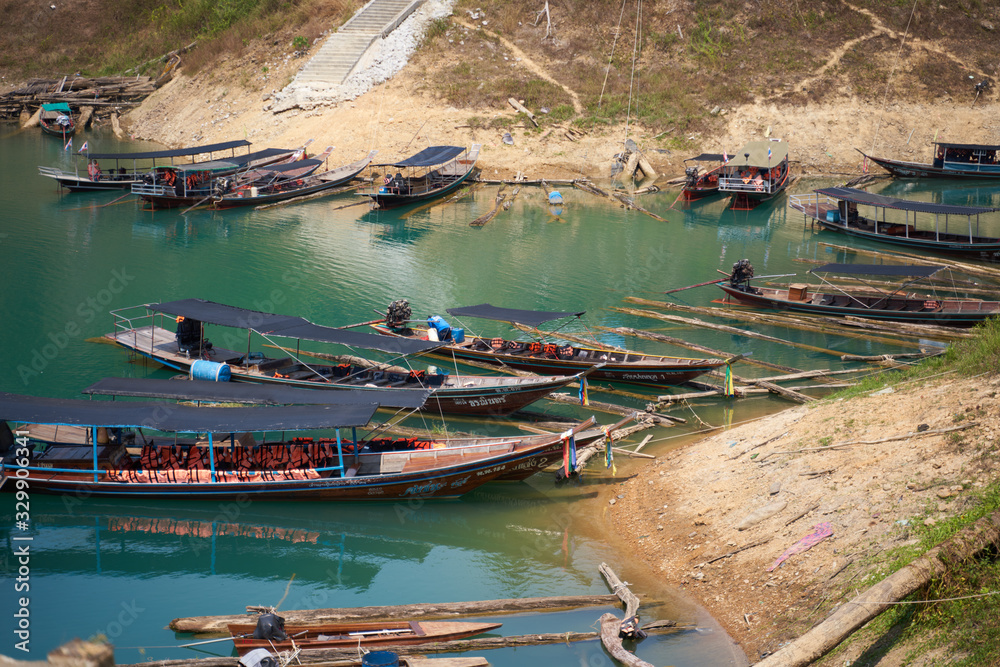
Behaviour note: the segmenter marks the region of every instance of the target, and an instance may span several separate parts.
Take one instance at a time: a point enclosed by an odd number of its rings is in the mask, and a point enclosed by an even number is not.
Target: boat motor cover
[[[287,640],[287,635],[284,630],[284,618],[272,613],[267,613],[261,615],[258,619],[253,636],[254,639],[263,639],[279,641],[283,641]]]
[[[239,664],[244,667],[279,667],[278,663],[272,655],[265,649],[260,648],[250,651],[239,659]]]

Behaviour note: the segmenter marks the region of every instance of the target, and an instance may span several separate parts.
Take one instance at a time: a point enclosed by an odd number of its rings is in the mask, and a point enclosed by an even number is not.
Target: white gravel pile
[[[421,42],[429,25],[434,21],[451,15],[456,0],[428,0],[386,37],[375,41],[364,58],[369,64],[339,85],[324,86],[315,82],[301,83],[294,81],[281,91],[274,95],[272,103],[265,108],[277,113],[295,108],[310,109],[320,106],[331,105],[358,97],[380,83],[389,79],[404,67]]]

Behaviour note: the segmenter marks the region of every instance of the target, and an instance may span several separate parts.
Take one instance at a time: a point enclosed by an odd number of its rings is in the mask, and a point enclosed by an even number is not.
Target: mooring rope
[[[893,67],[888,78],[885,91],[883,98],[883,103],[879,118],[873,138],[872,145],[869,152],[874,152],[875,147],[885,109],[889,88],[898,64],[899,60],[916,8],[917,0],[914,0],[914,2],[898,52],[893,64]]]
[[[616,27],[615,35],[610,56],[608,65],[606,69],[606,73],[600,96],[599,95],[598,109],[600,109],[611,66],[613,59],[618,37],[619,36],[625,7],[626,0],[623,0],[618,24]]]

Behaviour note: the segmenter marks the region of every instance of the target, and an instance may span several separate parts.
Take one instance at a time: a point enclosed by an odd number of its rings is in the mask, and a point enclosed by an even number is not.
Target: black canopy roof
[[[831,263],[809,270],[813,273],[822,272],[832,272],[850,275],[871,275],[917,277],[929,277],[946,267],[940,266],[892,265],[870,264],[849,264]]]
[[[971,216],[1000,210],[995,208],[960,206],[937,204],[899,199],[871,193],[859,189],[844,187],[833,187],[829,188],[816,189],[815,192],[840,200],[861,204],[892,209],[927,213]]]
[[[360,388],[321,390],[275,385],[260,385],[245,383],[227,383],[144,378],[105,378],[82,390],[82,394],[189,400],[222,401],[278,405],[300,404],[319,405],[362,405],[388,403],[396,407],[407,409],[416,409],[423,406],[432,390],[398,388],[394,389],[375,388],[367,389]]]
[[[586,311],[574,312],[536,311],[502,308],[485,303],[475,306],[446,309],[448,313],[457,317],[466,316],[502,321],[519,323],[529,326],[537,326],[545,322],[572,316],[581,317]]]
[[[452,159],[465,152],[466,148],[453,146],[433,146],[424,149],[410,157],[398,162],[377,164],[371,166],[380,167],[417,167],[432,166],[442,164]]]
[[[440,347],[441,343],[385,336],[316,325],[301,317],[274,314],[240,308],[198,299],[187,299],[170,302],[148,305],[149,310],[202,321],[208,323],[250,330],[263,334],[338,344],[356,348],[375,350],[402,355],[422,353]]]
[[[966,149],[973,150],[980,150],[993,151],[1000,150],[1000,145],[991,145],[971,144],[957,143],[935,142],[937,146],[948,148]]]
[[[89,152],[84,154],[89,158],[96,159],[138,160],[145,159],[167,158],[196,155],[237,148],[251,145],[251,141],[243,140],[233,141],[179,149],[126,153],[97,153]]]
[[[695,157],[687,158],[683,161],[694,161],[717,162],[723,162],[726,156],[722,154],[703,153]]]
[[[367,404],[235,408],[197,407],[158,402],[121,402],[46,398],[0,393],[0,419],[17,422],[68,425],[147,428],[170,432],[201,433],[224,433],[248,431],[287,431],[362,426],[368,423],[378,406],[375,402]]]
[[[319,165],[323,161],[313,158],[309,158],[300,160],[278,164],[256,167],[254,171],[282,173],[288,171],[297,170],[306,167]]]
[[[263,150],[233,157],[224,158],[224,161],[243,166],[248,164],[253,161],[274,157],[284,154],[290,154],[294,152],[294,149],[270,148]]]

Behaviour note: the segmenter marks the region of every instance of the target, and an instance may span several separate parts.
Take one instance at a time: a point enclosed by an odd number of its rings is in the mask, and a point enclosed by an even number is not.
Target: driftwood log
[[[406,605],[283,611],[281,613],[287,624],[322,624],[361,620],[389,620],[403,617],[414,619],[453,618],[457,616],[558,610],[612,604],[617,600],[614,595],[585,595],[581,596],[562,596],[461,602],[414,604]],[[169,627],[176,632],[199,633],[226,633],[228,623],[256,623],[256,616],[240,615],[177,618],[171,621]],[[261,607],[248,607],[248,612],[267,608]]]
[[[602,642],[608,652],[617,660],[631,667],[654,667],[649,663],[645,662],[623,647],[620,635],[622,620],[609,612],[599,617],[601,629],[600,635]],[[601,563],[599,567],[600,572],[611,589],[625,605],[625,619],[638,617],[639,600],[606,563]]]
[[[957,563],[967,559],[991,545],[1000,546],[1000,511],[996,511],[961,531],[945,542],[865,591],[850,601],[842,605],[822,622],[797,639],[756,664],[756,667],[794,667],[810,664],[831,650],[858,629],[884,611],[893,603],[903,599],[947,571],[949,563]]]

